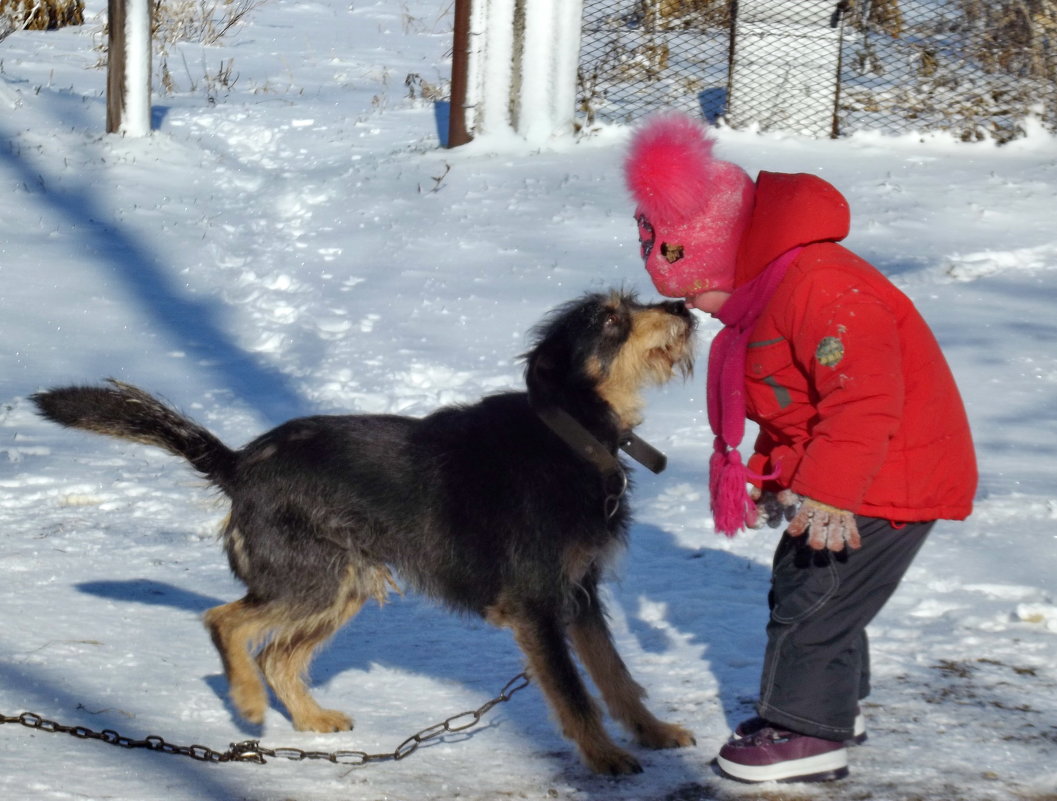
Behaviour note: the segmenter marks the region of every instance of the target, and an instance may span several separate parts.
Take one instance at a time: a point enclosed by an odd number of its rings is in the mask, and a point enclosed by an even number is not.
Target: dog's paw
[[[659,721],[654,725],[643,727],[636,732],[636,740],[642,746],[653,749],[665,749],[691,746],[696,744],[696,740],[690,731],[676,724],[670,724]]]
[[[267,697],[262,686],[258,683],[247,682],[243,684],[233,685],[230,691],[231,701],[241,717],[251,724],[258,725],[263,724],[268,704]]]
[[[294,728],[299,731],[310,731],[328,733],[351,730],[354,724],[350,717],[336,710],[319,709],[316,713],[299,715],[293,722]]]
[[[591,754],[584,754],[584,760],[588,767],[596,773],[610,775],[623,775],[643,772],[643,768],[636,758],[629,753],[614,746],[610,748],[596,751]]]

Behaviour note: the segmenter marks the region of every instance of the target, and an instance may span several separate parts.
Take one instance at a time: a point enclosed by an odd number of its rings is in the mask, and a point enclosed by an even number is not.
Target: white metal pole
[[[583,10],[583,0],[566,0],[558,4],[555,67],[555,76],[551,101],[552,112],[556,131],[560,134],[573,133],[575,120],[578,69],[581,45]]]
[[[515,35],[514,24],[514,0],[488,0],[480,3],[480,15],[475,2],[473,31],[484,34],[483,55],[479,62],[481,70],[476,74],[481,88],[477,98],[476,121],[481,132],[493,135],[503,132],[509,132],[512,128],[510,112],[513,71],[513,56]]]

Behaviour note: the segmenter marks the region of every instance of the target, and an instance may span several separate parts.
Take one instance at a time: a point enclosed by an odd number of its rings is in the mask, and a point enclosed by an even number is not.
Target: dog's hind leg
[[[642,772],[642,768],[634,757],[613,743],[603,728],[597,706],[586,689],[569,652],[563,628],[555,615],[522,611],[512,614],[492,613],[492,619],[511,628],[517,643],[527,658],[529,675],[540,687],[557,718],[563,733],[577,745],[587,766],[595,772],[612,775]]]
[[[317,648],[332,636],[340,627],[360,610],[367,599],[359,595],[339,602],[319,613],[298,618],[291,616],[282,621],[272,640],[259,655],[258,662],[270,685],[290,715],[294,728],[303,731],[332,732],[351,729],[353,725],[351,718],[340,711],[324,709],[311,697],[305,682],[311,660]]]
[[[570,637],[578,655],[600,691],[611,715],[631,732],[639,744],[653,749],[680,747],[693,745],[695,741],[691,732],[678,725],[666,723],[658,719],[648,710],[643,702],[646,692],[632,677],[614,645],[600,601],[595,592],[588,592],[589,600],[582,603],[569,627]]]
[[[229,685],[229,693],[233,704],[241,716],[252,723],[259,724],[263,722],[267,704],[267,694],[251,652],[267,635],[271,626],[271,619],[266,606],[253,602],[247,597],[240,600],[210,609],[204,614],[204,622],[220,655]]]

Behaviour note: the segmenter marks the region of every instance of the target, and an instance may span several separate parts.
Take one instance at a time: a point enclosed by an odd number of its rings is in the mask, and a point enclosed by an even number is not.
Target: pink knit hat
[[[732,291],[734,282],[737,249],[752,212],[754,184],[745,171],[733,164],[716,159],[712,154],[713,142],[704,123],[682,114],[669,112],[651,119],[634,135],[625,165],[625,179],[635,201],[642,255],[647,270],[658,292],[667,297],[689,297],[713,290]]]

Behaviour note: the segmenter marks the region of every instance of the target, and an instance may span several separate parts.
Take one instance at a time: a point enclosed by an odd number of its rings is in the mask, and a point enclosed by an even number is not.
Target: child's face
[[[730,292],[715,290],[692,296],[686,298],[686,306],[691,309],[696,309],[707,313],[713,316],[719,311],[731,294]]]

